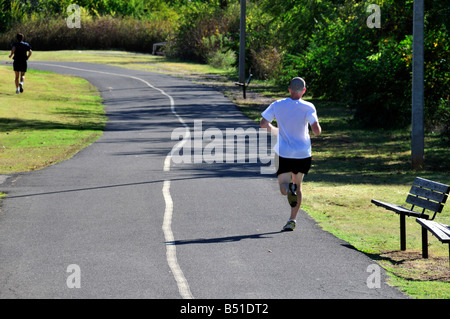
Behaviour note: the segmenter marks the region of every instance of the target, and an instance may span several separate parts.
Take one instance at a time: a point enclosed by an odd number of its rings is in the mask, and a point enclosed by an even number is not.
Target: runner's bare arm
[[[11,55],[10,53],[9,57],[10,58],[14,55],[15,51],[15,47],[13,47],[11,51]]]
[[[278,128],[273,125],[267,120],[264,118],[263,117],[260,123],[261,128],[267,129],[266,130],[270,133],[271,133],[275,135],[278,135]]]
[[[322,131],[321,127],[319,123],[319,122],[315,121],[317,122],[314,122],[311,126],[311,128],[314,134],[316,135],[320,135]]]

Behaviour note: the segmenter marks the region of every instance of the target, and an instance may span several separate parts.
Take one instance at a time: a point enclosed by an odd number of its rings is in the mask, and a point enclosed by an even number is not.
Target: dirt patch
[[[380,254],[381,261],[389,261],[391,265],[388,266],[395,268],[397,274],[406,279],[424,281],[435,281],[450,282],[450,266],[448,257],[436,256],[431,256],[427,259],[422,258],[422,252],[415,250],[407,250],[405,251],[391,251]]]

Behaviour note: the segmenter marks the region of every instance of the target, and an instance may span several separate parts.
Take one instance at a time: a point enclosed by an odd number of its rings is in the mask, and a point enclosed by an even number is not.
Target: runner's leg
[[[287,195],[288,187],[290,182],[291,184],[292,180],[292,173],[288,172],[287,173],[283,173],[279,175],[278,176],[278,180],[281,194],[286,195]]]
[[[304,175],[303,173],[293,174],[292,172],[292,182],[296,184],[297,186],[297,204],[295,207],[291,207],[291,214],[290,219],[295,220],[296,220],[297,216],[302,200],[302,190],[301,188]]]
[[[19,71],[15,71],[15,80],[16,90],[19,86],[19,77],[20,73]]]
[[[20,92],[22,93],[24,91],[23,88],[23,83],[25,76],[25,72],[21,72],[21,76],[19,85],[20,87]]]
[[[300,173],[296,174],[290,173],[292,172],[286,172],[288,173],[283,173],[279,175],[278,176],[278,180],[281,194],[286,195],[287,195],[288,191],[289,183],[295,183],[297,186],[297,204],[295,207],[291,207],[291,210],[290,219],[295,221],[300,207],[302,195],[301,190],[301,185],[303,178],[304,174]]]

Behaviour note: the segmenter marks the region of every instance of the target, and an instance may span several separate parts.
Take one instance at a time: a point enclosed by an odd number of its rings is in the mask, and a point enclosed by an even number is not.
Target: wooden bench
[[[450,264],[450,226],[438,223],[434,221],[419,219],[415,219],[422,227],[422,254],[423,258],[428,258],[428,230],[438,239],[443,243],[449,243],[449,266]]]
[[[372,199],[371,202],[378,206],[394,212],[400,215],[400,250],[406,250],[406,216],[419,218],[420,220],[434,220],[436,214],[441,212],[447,199],[450,190],[450,186],[418,177],[416,177],[405,202],[412,205],[410,209],[404,208],[404,207]],[[431,219],[429,213],[433,214]]]

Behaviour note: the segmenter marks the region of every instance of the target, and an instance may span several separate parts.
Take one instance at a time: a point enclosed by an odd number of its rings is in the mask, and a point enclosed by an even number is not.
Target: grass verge
[[[98,90],[83,79],[69,76],[64,76],[52,73],[29,70],[26,76],[23,94],[15,94],[14,75],[10,66],[0,66],[0,130],[0,174],[7,174],[40,169],[69,158],[101,136],[106,120]]]
[[[373,198],[399,204],[403,204],[415,175],[445,183],[450,184],[449,146],[439,135],[427,134],[425,143],[426,166],[424,171],[410,171],[410,134],[408,130],[389,130],[367,129],[352,123],[350,111],[343,104],[319,100],[311,100],[316,105],[324,133],[313,139],[314,166],[305,180],[303,208],[314,218],[323,229],[346,241],[378,262],[391,274],[390,284],[398,287],[410,296],[417,298],[450,299],[450,274],[448,262],[448,247],[429,235],[429,259],[421,259],[421,241],[420,226],[411,218],[407,218],[407,251],[399,252],[399,219],[395,214],[374,206],[369,202]],[[265,82],[253,81],[247,92],[247,99],[242,99],[242,91],[234,85],[235,74],[208,66],[167,60],[163,57],[114,51],[103,52],[89,51],[62,51],[58,52],[34,52],[32,59],[52,61],[70,61],[102,63],[134,69],[165,73],[189,78],[199,83],[213,87],[223,92],[250,118],[256,121],[260,120],[260,113],[275,99],[287,96],[287,91]],[[441,223],[450,224],[450,208],[448,204],[438,218]]]

